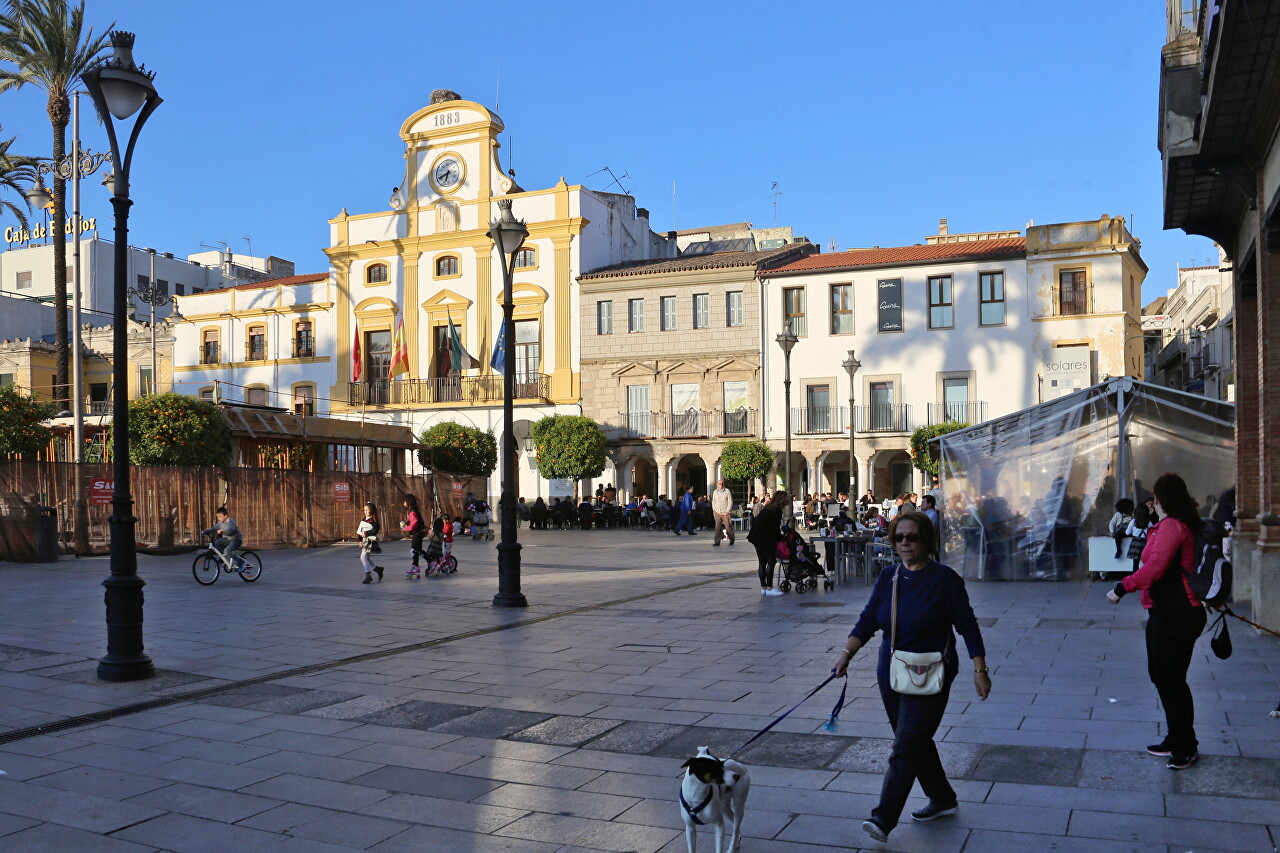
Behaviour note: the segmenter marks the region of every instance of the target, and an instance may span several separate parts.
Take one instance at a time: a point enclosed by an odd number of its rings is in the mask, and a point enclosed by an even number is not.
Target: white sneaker
[[[768,590],[763,588],[760,591],[761,595],[764,596],[768,594]]]
[[[785,594],[781,590],[775,589],[770,589],[765,592],[766,595],[773,596],[780,596]]]

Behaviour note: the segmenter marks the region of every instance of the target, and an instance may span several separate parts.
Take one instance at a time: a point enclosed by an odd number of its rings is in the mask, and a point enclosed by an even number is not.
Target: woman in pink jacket
[[[1107,597],[1114,604],[1125,594],[1139,589],[1143,607],[1147,609],[1146,644],[1149,677],[1157,690],[1166,715],[1166,735],[1164,740],[1147,748],[1150,754],[1168,758],[1167,766],[1173,770],[1186,769],[1198,758],[1198,744],[1194,729],[1194,702],[1186,679],[1195,644],[1206,626],[1206,612],[1187,581],[1187,573],[1194,569],[1194,536],[1202,524],[1184,480],[1177,474],[1165,473],[1153,485],[1155,513],[1159,519],[1149,530],[1139,569],[1116,584]]]

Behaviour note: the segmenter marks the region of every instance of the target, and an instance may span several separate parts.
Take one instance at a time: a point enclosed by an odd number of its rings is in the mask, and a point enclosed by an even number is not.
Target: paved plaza
[[[713,548],[708,535],[522,530],[526,611],[495,611],[496,563],[492,543],[458,542],[461,571],[453,577],[408,582],[402,574],[406,544],[387,545],[385,582],[363,586],[353,545],[265,553],[266,571],[254,585],[226,575],[213,588],[195,585],[188,556],[139,558],[146,587],[146,643],[159,671],[151,682],[99,684],[93,672],[104,639],[103,559],[64,560],[52,566],[0,564],[0,772],[0,851],[332,852],[357,850],[541,853],[685,851],[677,797],[679,764],[701,744],[727,754],[823,680],[870,589],[858,582],[832,592],[760,598],[749,544]],[[875,803],[890,741],[873,676],[874,648],[862,653],[850,671],[850,698],[835,734],[821,729],[839,691],[833,684],[741,754],[754,780],[744,827],[746,853],[833,853],[838,850],[1148,853],[1272,852],[1280,836],[1280,721],[1267,716],[1280,697],[1280,646],[1233,625],[1234,657],[1218,662],[1203,641],[1191,671],[1203,757],[1193,769],[1175,774],[1141,748],[1160,738],[1162,713],[1146,674],[1137,597],[1112,607],[1099,584],[974,584],[968,587],[985,634],[995,687],[987,703],[978,703],[966,675],[958,681],[937,740],[962,802],[959,815],[930,825],[902,824],[886,845],[870,844],[858,825]]]

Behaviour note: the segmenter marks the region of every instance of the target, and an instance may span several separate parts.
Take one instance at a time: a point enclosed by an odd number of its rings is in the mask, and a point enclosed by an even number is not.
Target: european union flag
[[[506,331],[506,326],[505,322],[500,325],[500,330],[495,344],[493,350],[491,361],[491,367],[500,374],[505,373],[505,368],[507,356],[505,335]]]

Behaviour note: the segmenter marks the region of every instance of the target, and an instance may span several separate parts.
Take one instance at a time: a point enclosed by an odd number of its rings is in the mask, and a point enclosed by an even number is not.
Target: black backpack
[[[1223,551],[1224,529],[1216,522],[1209,521],[1194,535],[1193,554],[1194,569],[1186,574],[1188,583],[1192,591],[1203,604],[1213,607],[1230,601],[1232,582],[1232,565],[1225,559]]]

